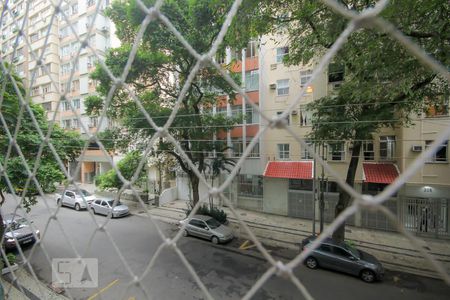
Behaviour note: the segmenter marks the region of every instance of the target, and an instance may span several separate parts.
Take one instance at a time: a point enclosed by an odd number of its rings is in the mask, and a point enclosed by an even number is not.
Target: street
[[[48,221],[50,214],[40,198],[39,203],[33,207],[29,215],[35,226],[43,233],[48,223],[41,247],[37,247],[31,256],[31,247],[25,251],[38,277],[46,283],[51,283],[51,265],[48,258],[74,258],[75,254],[70,245],[71,243],[83,258],[98,258],[99,282],[98,289],[69,289],[70,295],[75,299],[152,299],[204,299],[204,295],[178,255],[170,248],[163,249],[150,272],[139,281],[140,285],[131,284],[134,275],[140,277],[146,269],[162,240],[149,218],[135,215],[109,221],[105,228],[115,243],[117,250],[105,232],[99,231],[94,234],[96,226],[92,218],[87,211],[77,211],[63,206],[57,214],[59,224],[54,220]],[[303,266],[295,269],[295,274],[304,284],[315,299],[346,299],[448,299],[450,288],[441,281],[401,273],[397,274],[388,273],[384,281],[368,285],[357,278],[325,270],[310,270]],[[211,294],[216,299],[240,299],[270,266],[266,261],[248,255],[238,253],[233,245],[224,245],[214,246],[210,242],[190,237],[182,237],[177,244]],[[299,290],[289,281],[280,277],[273,277],[266,282],[253,299],[303,299]],[[176,234],[176,226],[160,222],[157,222],[163,233],[171,237]],[[10,200],[3,206],[3,214],[12,209]],[[108,220],[102,216],[95,216],[95,220],[100,224]],[[52,211],[56,209],[56,203],[50,200],[48,203]],[[71,239],[66,239],[62,231]],[[91,238],[92,242],[87,249]]]

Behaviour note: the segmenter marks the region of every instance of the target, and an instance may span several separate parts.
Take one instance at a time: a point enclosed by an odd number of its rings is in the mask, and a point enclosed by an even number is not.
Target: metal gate
[[[406,229],[425,235],[444,236],[450,236],[449,232],[448,211],[449,199],[437,199],[415,198],[406,198],[403,202],[403,214],[402,212],[403,223]]]
[[[288,216],[306,219],[313,219],[313,196],[312,192],[308,192],[292,190],[289,190],[288,201]]]
[[[361,212],[361,226],[367,228],[390,231],[397,231],[396,225],[392,223],[383,212],[377,210],[373,210],[363,209]],[[397,215],[397,199],[391,199],[381,204],[390,210],[393,214]]]

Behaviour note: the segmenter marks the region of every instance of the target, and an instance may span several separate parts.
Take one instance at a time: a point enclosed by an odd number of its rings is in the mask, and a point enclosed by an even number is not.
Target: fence
[[[352,33],[365,26],[373,28],[391,36],[395,40],[414,58],[449,82],[450,75],[448,69],[401,33],[394,25],[378,16],[386,6],[389,1],[380,1],[375,5],[359,13],[345,8],[336,1],[326,0],[321,1],[336,13],[349,20],[346,28],[334,42],[332,47],[321,57],[310,77],[304,83],[301,92],[283,113],[273,119],[252,102],[244,91],[214,59],[232,20],[236,15],[243,1],[235,0],[225,17],[219,33],[212,43],[208,52],[198,54],[195,49],[188,41],[173,25],[171,20],[160,10],[165,1],[156,1],[154,6],[148,7],[141,1],[137,0],[136,8],[140,10],[143,20],[132,42],[127,63],[124,69],[119,72],[108,67],[103,60],[98,60],[99,65],[113,83],[107,88],[107,96],[98,120],[99,124],[103,124],[114,93],[120,86],[143,116],[149,127],[153,128],[155,134],[145,143],[144,158],[148,155],[156,141],[163,137],[167,143],[172,144],[176,152],[184,159],[186,164],[209,190],[210,195],[216,196],[220,195],[247,234],[269,264],[268,269],[241,298],[250,300],[272,276],[282,276],[294,284],[306,299],[312,298],[306,286],[294,274],[293,269],[301,264],[312,248],[299,254],[296,258],[288,263],[277,261],[252,232],[239,215],[235,213],[233,203],[221,194],[237,175],[244,162],[265,132],[277,128],[285,129],[299,144],[306,148],[327,173],[337,178],[338,184],[354,199],[353,203],[328,226],[323,233],[314,243],[314,248],[341,224],[362,207],[371,207],[376,209],[395,225],[396,229],[407,238],[433,266],[446,282],[450,284],[450,277],[438,262],[420,246],[419,240],[409,232],[397,220],[394,214],[382,205],[429,160],[450,135],[450,127],[442,128],[435,140],[386,190],[374,196],[364,196],[346,184],[326,162],[311,149],[305,141],[287,125],[285,119],[299,104],[308,87],[324,70]],[[211,187],[207,180],[180,145],[183,141],[178,141],[170,134],[169,129],[174,123],[183,101],[194,78],[206,65],[216,70],[229,85],[242,96],[244,102],[252,107],[268,125],[260,128],[250,143],[246,146],[242,156],[225,181],[220,187]],[[139,98],[134,90],[128,87],[124,80],[130,72],[133,62],[146,29],[157,21],[167,28],[196,61],[179,94],[170,115],[165,123],[160,127],[144,108],[143,99]],[[20,103],[20,107],[15,128],[6,126],[7,110],[3,107],[0,113],[4,138],[8,145],[7,153],[1,153],[8,158],[13,150],[24,167],[24,174],[29,177],[25,185],[26,190],[30,184],[35,184],[44,201],[51,201],[43,192],[37,179],[37,174],[44,149],[53,156],[55,161],[70,183],[74,182],[67,172],[63,157],[54,149],[55,140],[50,139],[56,118],[55,112],[48,132],[43,131],[30,108],[29,100],[34,91],[20,89],[17,77],[12,76],[11,66],[2,57],[1,62],[2,72],[12,84],[14,92]],[[16,7],[6,1],[3,5],[2,22],[6,11],[12,18],[15,26],[14,33],[16,37],[12,45],[15,53],[20,42],[33,49],[32,45],[42,33],[46,36],[42,41],[43,50],[38,53],[31,50],[30,57],[36,61],[44,73],[52,79],[48,87],[52,86],[60,96],[67,96],[69,91],[62,91],[57,81],[53,79],[51,67],[45,64],[44,57],[45,47],[49,46],[49,35],[54,33],[52,26],[57,19],[55,15],[48,16],[49,24],[39,35],[23,36],[25,23],[20,23],[17,16],[25,12],[25,17],[21,20],[27,20],[28,13],[38,1],[28,1],[22,4],[22,11],[17,12]],[[183,232],[183,228],[172,238],[167,237],[159,230],[162,242],[148,264],[145,274],[151,271],[163,249],[172,249],[181,260],[204,295],[208,300],[213,298],[207,287],[176,244]],[[107,154],[105,147],[96,130],[85,128],[81,114],[69,103],[70,109],[75,115],[76,122],[64,122],[68,126],[75,123],[80,124],[89,137],[84,149],[88,148],[91,142],[95,142],[106,156],[126,188],[131,188],[138,198],[140,194],[132,187],[145,163],[143,158],[131,180],[125,180],[117,166]],[[22,154],[22,149],[19,145],[15,129],[19,128],[26,115],[30,116],[30,121],[36,132],[40,145],[35,157],[36,164],[30,165]],[[444,206],[431,208],[423,205],[422,201],[410,200],[415,206],[407,205],[408,216],[413,216],[408,226],[426,231],[443,230],[434,220],[430,220],[429,213]],[[83,46],[71,53],[72,61],[77,62],[81,52],[88,48],[94,55],[94,60],[99,57],[93,43],[101,44],[101,40],[90,40],[89,34],[97,22],[92,22],[87,28],[87,35],[80,37],[72,24],[59,33],[62,39],[69,33],[76,37],[76,42]],[[13,198],[18,205],[21,200],[7,174],[9,166],[6,160],[1,160],[0,172],[3,176],[7,191],[13,194]],[[136,284],[148,298],[151,294],[141,283],[142,277],[128,270],[130,274],[129,286]],[[63,9],[63,1],[51,3],[53,11],[60,14],[61,19],[71,24],[67,10]],[[102,8],[101,2],[87,1],[90,8],[97,16]],[[113,239],[108,235],[109,242],[119,252],[121,263],[128,267],[127,261]],[[71,79],[78,70],[68,65],[61,69]],[[59,224],[64,221],[57,218],[58,210],[54,212],[49,209],[52,220]],[[70,236],[62,227],[61,239],[70,241]],[[97,231],[108,231],[108,226],[96,223]],[[77,258],[84,254],[69,242]],[[34,278],[38,280],[28,260],[23,261],[29,267]],[[152,218],[143,201],[138,199],[150,219]],[[33,75],[27,85],[31,87],[37,79]],[[202,201],[208,200],[201,199],[190,214],[194,214]],[[40,247],[47,254],[48,250],[38,243],[33,248]],[[93,88],[91,83],[83,85],[83,89]],[[87,237],[89,249],[92,243],[93,237]],[[6,95],[5,91],[6,85],[4,80],[1,94]],[[55,111],[59,111],[63,101],[59,101]],[[371,218],[367,216],[367,224],[371,223]],[[23,252],[19,249],[20,255],[25,259]],[[45,228],[41,236],[47,235]],[[47,255],[48,265],[52,264]],[[77,167],[80,170],[81,158]],[[73,298],[68,289],[68,296]],[[2,249],[2,257],[6,255]]]

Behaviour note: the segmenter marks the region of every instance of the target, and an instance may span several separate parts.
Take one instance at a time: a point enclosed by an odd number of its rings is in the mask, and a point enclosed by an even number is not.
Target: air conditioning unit
[[[413,145],[411,150],[414,152],[421,152],[422,150],[422,146],[420,145]]]
[[[270,89],[275,90],[277,87],[276,83],[273,83],[269,85]]]
[[[273,70],[277,69],[277,64],[271,64],[270,67],[271,70]]]
[[[108,31],[108,27],[106,26],[104,26],[100,29],[105,32]]]
[[[297,110],[293,110],[291,114],[293,115],[297,115],[298,114]]]

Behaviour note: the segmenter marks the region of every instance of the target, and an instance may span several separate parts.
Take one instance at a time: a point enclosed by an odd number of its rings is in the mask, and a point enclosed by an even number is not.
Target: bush
[[[199,208],[196,213],[200,215],[204,215],[211,216],[222,224],[226,224],[227,222],[227,215],[223,210],[216,207],[213,207],[210,211],[210,208],[208,204],[204,204],[199,207]],[[186,216],[188,216],[192,210],[192,209],[191,205],[186,211]]]

